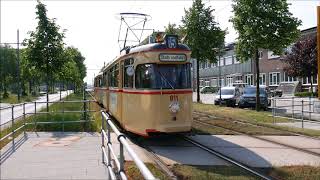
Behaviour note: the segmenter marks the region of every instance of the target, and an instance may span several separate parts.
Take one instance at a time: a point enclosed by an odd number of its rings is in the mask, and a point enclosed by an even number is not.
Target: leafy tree
[[[14,49],[7,45],[3,46],[0,46],[0,55],[1,53],[0,60],[0,73],[1,71],[0,78],[1,90],[3,90],[3,98],[8,98],[9,94],[8,93],[8,88],[11,83],[15,80],[17,73],[16,69],[17,65],[17,61],[15,49]]]
[[[219,48],[223,47],[224,41],[225,31],[222,31],[217,25],[212,15],[213,9],[209,6],[210,7],[205,7],[201,0],[194,0],[192,6],[192,7],[185,11],[185,15],[182,20],[183,24],[183,29],[185,30],[186,36],[185,40],[187,45],[191,48],[192,52],[191,57],[196,58],[197,66],[196,64],[197,70],[196,68],[197,74],[197,102],[200,102],[199,83],[199,62],[209,60],[213,62],[217,61],[216,57],[218,52],[213,50],[215,48]]]
[[[76,89],[79,89],[76,87],[82,87],[83,83],[83,80],[86,75],[86,68],[84,62],[85,58],[83,57],[78,49],[73,47],[67,47],[64,52],[65,61],[66,61],[64,66],[62,70],[59,74],[59,80],[65,82],[73,82],[75,85]]]
[[[260,110],[259,85],[259,76],[260,72],[259,67],[258,49],[267,49],[272,51],[278,55],[282,54],[284,49],[296,40],[299,36],[299,31],[297,28],[301,23],[301,21],[293,17],[288,8],[288,4],[286,0],[234,0],[233,8],[234,16],[231,20],[239,35],[236,46],[236,50],[237,58],[242,61],[246,61],[251,58],[255,60],[256,73],[255,80],[257,89],[256,100],[256,110]]]
[[[26,56],[29,60],[30,65],[35,67],[38,71],[46,74],[47,94],[47,101],[49,101],[48,91],[49,89],[49,81],[52,80],[53,75],[55,72],[59,72],[62,68],[64,62],[64,58],[62,58],[64,43],[63,44],[64,33],[60,33],[60,27],[56,24],[55,19],[49,19],[47,16],[47,11],[45,5],[38,0],[38,3],[36,7],[36,13],[38,21],[38,25],[36,28],[36,30],[30,33],[30,39],[26,40],[27,44]],[[48,103],[47,105],[47,111],[48,109]]]
[[[165,33],[168,34],[178,35],[179,40],[181,43],[183,39],[184,41],[185,34],[185,30],[182,28],[184,27],[178,26],[178,28],[176,24],[172,24],[168,23],[168,26],[165,26]]]
[[[296,77],[308,77],[311,82],[311,90],[313,95],[313,86],[312,82],[311,77],[316,77],[318,69],[317,62],[317,40],[316,36],[312,36],[314,37],[308,37],[299,41],[294,44],[291,50],[288,55],[284,57],[282,61],[287,65],[284,69],[284,70],[289,76]]]
[[[26,49],[21,49],[21,61],[20,66],[22,89],[23,94],[27,95],[26,89],[26,85],[27,83],[29,88],[28,92],[29,94],[36,95],[37,92],[36,87],[45,79],[41,78],[43,77],[43,73],[42,73],[36,69],[35,65],[32,65],[27,57]]]

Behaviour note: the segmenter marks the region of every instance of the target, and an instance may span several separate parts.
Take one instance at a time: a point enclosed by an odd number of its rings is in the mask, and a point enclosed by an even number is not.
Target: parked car
[[[216,87],[206,86],[204,87],[202,87],[200,91],[200,93],[206,94],[207,93],[213,93],[217,92],[218,89]]]
[[[256,87],[254,86],[249,86],[251,87],[247,87],[244,89],[244,93],[241,95],[239,105],[240,108],[249,107],[255,107],[256,105]],[[267,89],[264,87],[260,87],[260,103],[261,107],[265,109],[265,111],[268,107],[269,102],[268,104],[269,99],[268,98]]]
[[[221,88],[221,104],[225,104],[225,105],[234,107],[235,106],[239,103],[240,99],[240,93],[238,88],[236,87],[225,87]],[[219,105],[220,103],[220,91],[218,91],[217,95],[215,97],[214,103],[215,105]]]

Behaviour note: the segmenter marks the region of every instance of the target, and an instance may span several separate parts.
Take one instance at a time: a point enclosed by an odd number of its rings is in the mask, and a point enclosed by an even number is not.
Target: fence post
[[[14,106],[13,104],[11,109],[12,115],[12,121],[11,119],[12,125],[11,124],[12,132],[12,145],[14,151],[15,148],[15,143],[14,139],[15,141],[14,132],[14,128],[15,130],[14,125]]]
[[[86,104],[87,106],[86,102],[87,104],[86,99],[86,91],[85,90],[86,88],[84,83],[83,90],[83,115],[85,122],[85,128],[88,130],[87,114],[86,109],[87,109]]]
[[[309,97],[309,105],[308,103],[309,107],[309,119],[311,122],[311,97]]]
[[[23,123],[24,121],[23,125],[24,123],[24,129],[23,127],[24,132],[24,136],[26,136],[26,119],[25,106],[26,103],[23,103]]]
[[[107,141],[108,146],[108,150],[107,154],[108,152],[108,156],[107,163],[108,167],[111,167],[111,156],[109,148],[109,143],[112,147],[111,138],[111,134],[110,132],[111,128],[108,122],[108,119],[105,119],[107,128],[107,133],[108,143]],[[108,173],[109,179],[111,179],[110,173]]]
[[[275,122],[275,102],[274,104],[275,100],[274,102],[274,97],[272,97],[272,111],[273,121],[273,125]]]
[[[101,122],[102,120],[101,125],[101,129],[102,143],[102,147],[105,148],[104,139],[105,138],[104,135],[103,131],[104,129],[104,118],[102,114],[103,113],[101,110]],[[105,161],[103,149],[102,150],[102,163],[106,164],[105,163]]]
[[[302,101],[302,117],[301,115],[302,121],[302,128],[304,128],[304,109],[303,111],[304,105],[304,101],[302,99],[301,103]]]
[[[36,100],[34,103],[34,108],[35,106],[34,113],[36,117],[37,112],[37,107],[36,109],[37,105],[36,107]],[[34,128],[36,132],[36,125],[37,127],[36,122],[36,118],[35,116],[34,119]]]
[[[119,174],[124,171],[124,156],[123,145],[119,140],[120,146],[120,159],[119,157],[120,165],[120,169]]]
[[[62,130],[64,133],[64,127],[65,125],[64,122],[65,124],[64,119],[64,115],[65,117],[64,110],[64,99],[62,102]]]
[[[292,120],[294,120],[294,110],[295,112],[294,107],[294,95],[292,98]]]

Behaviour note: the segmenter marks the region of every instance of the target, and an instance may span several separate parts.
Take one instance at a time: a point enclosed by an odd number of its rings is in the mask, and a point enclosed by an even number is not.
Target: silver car
[[[221,88],[221,96],[219,90],[217,94],[215,97],[214,104],[216,105],[223,104],[229,106],[235,107],[239,103],[240,99],[240,93],[239,88],[235,87],[225,87]]]

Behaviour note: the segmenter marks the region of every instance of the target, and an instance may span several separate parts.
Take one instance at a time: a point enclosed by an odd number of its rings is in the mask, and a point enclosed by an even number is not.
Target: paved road
[[[11,121],[12,117],[12,110],[13,109],[10,108],[6,109],[0,110],[0,125],[6,124],[7,122]],[[23,115],[23,105],[14,107],[14,118],[16,118]],[[34,103],[29,103],[25,105],[25,111],[26,113],[30,113],[34,112],[35,108],[35,107]],[[60,93],[55,93],[57,94],[50,94],[49,97],[49,101],[51,102],[55,102],[60,100]],[[37,112],[46,107],[46,103],[37,103],[37,108],[36,106]],[[46,96],[41,96],[35,101],[38,102],[46,102]],[[67,93],[67,91],[62,91],[62,98],[66,97],[68,93],[69,94],[73,92],[70,89]],[[7,106],[3,106],[1,105],[2,108]],[[6,105],[8,105],[7,103]]]

